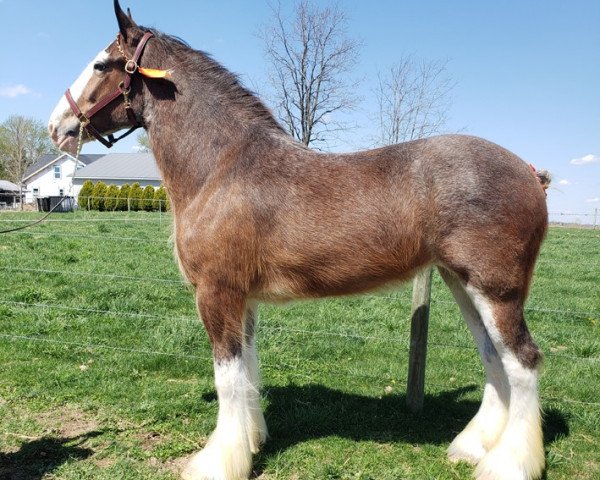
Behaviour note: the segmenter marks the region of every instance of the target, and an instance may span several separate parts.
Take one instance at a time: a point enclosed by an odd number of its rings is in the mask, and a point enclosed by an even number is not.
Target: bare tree
[[[273,21],[264,28],[260,35],[264,42],[266,55],[271,65],[269,75],[274,91],[277,114],[291,135],[306,145],[327,141],[337,132],[349,127],[338,120],[338,114],[352,109],[358,100],[353,91],[356,83],[349,80],[351,72],[356,63],[359,45],[357,41],[348,37],[346,31],[347,17],[337,6],[320,8],[308,0],[301,0],[295,6],[294,18],[290,19],[283,18],[280,4],[273,8]]]
[[[433,61],[418,61],[407,55],[383,74],[379,72],[376,93],[379,110],[379,136],[376,142],[382,146],[425,137],[438,133],[447,121],[448,113],[451,103],[450,98],[454,83],[447,72],[447,62]]]
[[[58,152],[50,140],[46,127],[41,121],[17,115],[13,115],[0,125],[0,159],[1,169],[9,180],[20,185],[26,169],[45,153],[54,153]]]
[[[7,140],[3,134],[2,129],[2,127],[0,127],[0,179],[5,179],[6,177],[6,164],[4,156],[1,152],[4,152],[7,148]]]
[[[137,149],[138,151],[143,153],[147,153],[152,151],[148,134],[144,129],[142,132],[137,135]]]

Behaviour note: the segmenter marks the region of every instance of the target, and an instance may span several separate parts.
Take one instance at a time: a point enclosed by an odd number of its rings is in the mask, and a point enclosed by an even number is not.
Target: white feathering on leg
[[[248,340],[248,344],[244,345],[243,354],[244,363],[247,371],[248,377],[251,387],[248,391],[248,408],[247,429],[251,451],[255,454],[259,452],[261,447],[266,441],[268,434],[267,426],[262,411],[260,403],[260,376],[258,364],[258,358],[254,338]]]
[[[481,407],[475,416],[461,433],[457,435],[448,448],[448,457],[452,462],[465,461],[473,465],[477,464],[495,444],[505,428],[507,417],[507,410],[503,403],[499,398],[496,390],[489,382],[485,387]]]
[[[515,354],[505,347],[502,337],[495,324],[492,304],[476,291],[468,288],[469,293],[501,358],[510,388],[510,400],[507,424],[496,444],[480,461],[475,471],[475,475],[478,480],[535,480],[541,477],[545,463],[537,382],[537,370],[524,367]]]
[[[442,277],[450,289],[475,340],[486,372],[486,383],[481,405],[477,413],[462,432],[458,434],[448,447],[448,456],[451,462],[465,461],[471,464],[477,464],[493,446],[500,436],[506,424],[508,403],[508,385],[502,364],[477,311],[459,279],[453,274],[445,270],[441,270]]]
[[[215,363],[215,382],[219,399],[219,409],[217,427],[210,437],[204,449],[195,455],[190,461],[182,473],[182,478],[186,480],[244,480],[248,478],[252,465],[252,456],[247,427],[249,415],[248,401],[249,393],[253,388],[247,376],[247,372],[240,357]]]

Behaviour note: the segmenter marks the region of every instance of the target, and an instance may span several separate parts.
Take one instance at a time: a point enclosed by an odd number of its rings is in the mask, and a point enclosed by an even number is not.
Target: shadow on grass
[[[332,436],[341,437],[358,441],[395,442],[414,444],[447,444],[463,429],[479,408],[479,401],[461,398],[466,394],[477,389],[473,385],[426,396],[423,411],[415,415],[406,406],[406,395],[390,395],[379,398],[350,394],[318,385],[299,386],[289,385],[282,387],[269,387],[265,392],[269,403],[265,414],[270,436],[255,465],[261,472],[268,458],[297,444],[308,440]],[[562,412],[550,408],[544,415],[544,435],[546,445],[570,433],[567,420]]]
[[[68,438],[44,437],[23,443],[18,451],[11,453],[0,453],[0,480],[38,480],[51,473],[68,460],[83,460],[95,453],[91,449],[80,446],[87,440],[103,433],[94,431],[76,437]]]

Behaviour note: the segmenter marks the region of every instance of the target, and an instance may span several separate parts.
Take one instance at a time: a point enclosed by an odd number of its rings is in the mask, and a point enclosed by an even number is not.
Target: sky
[[[553,186],[547,194],[552,219],[592,223],[595,209],[600,210],[600,0],[544,1],[519,0],[469,1],[339,0],[338,4],[348,17],[348,35],[362,42],[355,77],[361,80],[356,93],[362,98],[358,109],[349,116],[356,128],[333,145],[336,152],[370,148],[377,129],[373,121],[377,108],[374,91],[378,71],[384,71],[406,55],[429,61],[448,61],[447,71],[456,83],[445,133],[457,132],[480,136],[506,147],[534,166],[547,169],[553,174]],[[114,39],[117,29],[111,0],[0,0],[0,123],[13,113],[46,121],[64,90],[71,85],[88,62]],[[130,7],[136,22],[183,38],[194,48],[207,51],[238,75],[248,87],[268,97],[267,64],[259,32],[272,16],[268,1],[259,0],[183,1],[121,0],[122,8]],[[134,152],[135,138],[116,145],[111,151]],[[82,153],[109,152],[96,141],[85,146]],[[282,0],[283,12],[291,12],[293,2]],[[334,3],[320,0],[318,6]]]

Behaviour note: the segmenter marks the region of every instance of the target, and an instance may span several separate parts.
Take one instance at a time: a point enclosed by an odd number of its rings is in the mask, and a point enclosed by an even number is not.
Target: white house
[[[44,154],[40,159],[27,169],[21,182],[25,187],[25,203],[35,202],[36,198],[41,197],[70,195],[75,197],[78,195],[81,185],[74,184],[71,189],[74,170],[75,172],[76,159],[67,153],[59,154]],[[79,156],[79,160],[77,166],[78,171],[94,162],[105,155],[86,155],[84,154]]]

